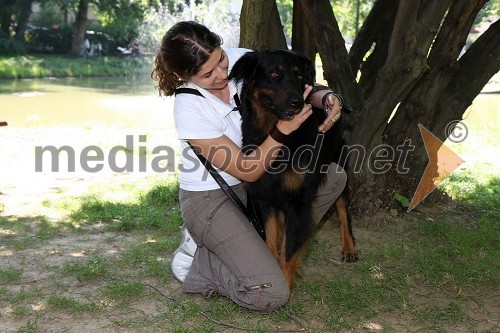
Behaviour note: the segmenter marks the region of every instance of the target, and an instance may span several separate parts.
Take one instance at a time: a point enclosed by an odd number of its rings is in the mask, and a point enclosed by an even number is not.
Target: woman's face
[[[229,62],[226,54],[221,47],[217,47],[213,52],[209,58],[199,69],[198,73],[191,77],[191,81],[198,86],[205,89],[209,91],[214,90],[220,90],[224,89],[227,85],[228,79],[228,68]]]

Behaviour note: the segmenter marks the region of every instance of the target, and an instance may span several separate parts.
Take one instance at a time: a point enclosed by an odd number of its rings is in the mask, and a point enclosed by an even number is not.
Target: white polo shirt
[[[199,91],[204,97],[186,93],[179,94],[175,97],[174,106],[174,118],[181,150],[181,164],[179,168],[179,181],[181,189],[192,191],[201,191],[219,189],[220,187],[202,164],[189,146],[186,140],[195,139],[206,139],[217,138],[225,135],[241,148],[242,144],[241,117],[239,111],[233,109],[237,106],[233,97],[238,91],[238,87],[230,80],[228,84],[230,92],[230,104],[227,104],[206,90],[190,82],[183,85],[184,88],[193,88]],[[224,49],[229,59],[229,72],[237,60],[245,53],[252,50],[238,48]],[[228,184],[232,186],[240,183],[238,179],[216,168]]]

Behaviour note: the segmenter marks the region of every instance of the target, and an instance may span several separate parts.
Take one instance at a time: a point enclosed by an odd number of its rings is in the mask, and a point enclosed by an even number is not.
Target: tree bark
[[[88,7],[89,5],[87,0],[79,0],[77,13],[75,21],[73,28],[73,37],[71,47],[70,54],[74,56],[79,56],[81,51],[84,40],[88,13]]]
[[[382,142],[382,135],[390,115],[396,106],[407,94],[427,69],[427,54],[443,16],[448,7],[450,0],[445,0],[432,2],[432,11],[423,8],[428,1],[421,2],[410,0],[400,0],[395,20],[395,24],[389,45],[386,62],[377,75],[376,82],[372,92],[363,109],[358,115],[358,124],[352,136],[352,143],[361,145],[370,150]],[[428,12],[428,17],[422,14]]]
[[[340,31],[331,6],[329,0],[300,0],[305,17],[314,39],[316,47],[320,55],[324,70],[323,74],[329,86],[337,92],[342,94],[346,100],[355,111],[360,110],[363,104],[362,94],[357,84],[350,65],[347,51],[345,46],[345,42]]]
[[[315,63],[316,51],[316,47],[314,41],[311,37],[312,33],[308,25],[303,12],[300,0],[294,0],[293,7],[293,14],[292,37],[292,49],[306,55],[309,59]]]
[[[354,73],[361,72],[359,83],[364,95],[365,101],[371,94],[375,85],[377,76],[380,70],[384,65],[387,58],[389,44],[393,29],[398,6],[400,0],[390,0],[388,1],[378,1],[375,8],[371,11],[360,32],[356,38],[351,49],[350,56],[351,67]],[[361,62],[363,58],[373,46],[373,50],[365,62]]]
[[[20,0],[22,1],[18,1],[19,11],[19,15],[17,19],[17,23],[16,32],[15,38],[19,41],[23,42],[24,40],[24,33],[26,29],[31,12],[32,0]]]
[[[349,57],[352,71],[355,75],[361,70],[376,73],[384,63],[387,52],[388,44],[394,23],[396,13],[398,8],[399,0],[377,0],[364,22],[355,38],[349,53]],[[374,51],[385,55],[384,61],[375,62],[376,65],[368,66],[362,60],[375,43]]]
[[[12,17],[14,13],[15,7],[15,2],[11,0],[10,1],[6,0],[0,0],[0,4],[2,8],[0,12],[0,22],[1,30],[7,37],[11,37],[10,34],[10,29],[12,22]]]
[[[275,0],[243,0],[242,8],[240,18],[240,39],[239,46],[255,50],[262,50],[274,48],[286,49],[286,41],[277,6]]]
[[[387,143],[394,147],[401,144],[406,140],[410,140],[416,148],[412,153],[409,160],[410,176],[417,178],[421,175],[426,165],[427,153],[422,143],[418,124],[421,124],[431,131],[436,131],[436,135],[443,141],[447,138],[442,135],[444,127],[436,126],[436,119],[460,120],[465,108],[439,110],[438,105],[443,98],[446,90],[459,68],[458,57],[477,14],[486,1],[472,2],[465,0],[458,0],[452,4],[436,38],[428,59],[428,68],[422,77],[401,103],[395,115],[386,127],[383,137],[387,139]],[[480,89],[473,95],[475,96],[479,93]]]
[[[480,93],[482,89],[488,82],[490,78],[500,70],[500,37],[500,20],[497,20],[477,39],[459,60],[459,67],[443,94],[439,102],[435,115],[440,116],[435,119],[432,129],[438,133],[438,137],[445,139],[443,130],[451,120],[461,119],[466,108],[470,106],[475,97]]]
[[[381,207],[394,207],[394,194],[398,193],[409,197],[413,195],[428,161],[418,125],[421,124],[443,141],[447,138],[445,131],[451,121],[460,120],[464,112],[488,81],[500,68],[500,21],[496,21],[469,48],[460,58],[460,53],[475,19],[488,0],[377,0],[359,32],[348,55],[329,0],[294,0],[294,38],[292,42],[294,49],[302,51],[309,49],[304,42],[306,34],[311,35],[322,60],[325,78],[331,87],[342,94],[356,111],[350,116],[343,114],[340,124],[349,149],[342,156],[348,159],[347,168],[352,211],[365,213]],[[304,24],[297,15],[301,9],[310,32],[305,32]],[[390,162],[384,164],[384,158]]]

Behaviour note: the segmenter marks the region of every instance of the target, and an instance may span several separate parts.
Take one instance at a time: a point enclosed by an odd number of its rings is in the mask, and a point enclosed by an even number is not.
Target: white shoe
[[[171,267],[172,272],[176,279],[183,283],[189,271],[192,264],[197,246],[196,244],[188,232],[187,229],[183,228],[182,233],[182,237],[181,244],[172,256]]]

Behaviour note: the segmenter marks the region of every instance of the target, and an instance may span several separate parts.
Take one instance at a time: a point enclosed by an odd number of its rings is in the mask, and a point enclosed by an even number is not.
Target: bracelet
[[[313,88],[309,94],[306,98],[306,103],[311,103],[312,95],[313,95],[317,92],[327,90],[331,91],[331,89],[329,87],[320,85],[314,85]]]
[[[345,103],[343,98],[340,94],[334,93],[334,92],[330,90],[329,92],[325,93],[325,94],[322,99],[322,104],[325,114],[327,114],[326,99],[329,95],[333,95],[334,96],[339,100],[340,104],[340,109],[342,110],[344,107]]]
[[[271,131],[269,135],[277,142],[282,144],[286,142],[289,136],[283,133],[278,129],[276,125],[275,125]]]

